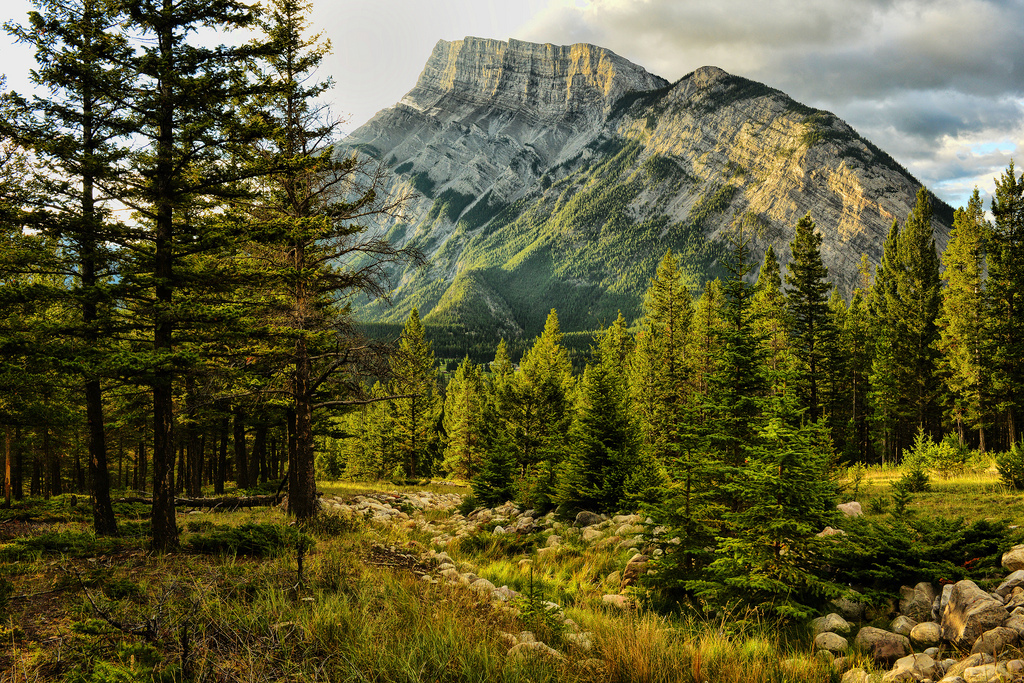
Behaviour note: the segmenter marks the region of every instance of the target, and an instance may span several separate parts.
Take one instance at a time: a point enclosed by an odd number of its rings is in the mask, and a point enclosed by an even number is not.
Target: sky
[[[322,76],[333,78],[332,106],[352,130],[411,90],[437,39],[456,40],[468,35],[505,40],[509,38],[566,45],[581,41],[605,47],[672,82],[701,66],[713,65],[781,90],[802,103],[833,112],[904,165],[931,190],[955,207],[964,204],[975,186],[987,197],[994,179],[1024,147],[1024,0],[332,0],[314,0],[311,23],[331,41],[334,53],[324,61]],[[25,91],[33,54],[0,34],[0,72],[8,75],[9,87]],[[31,7],[30,0],[0,0],[0,21],[22,21]]]

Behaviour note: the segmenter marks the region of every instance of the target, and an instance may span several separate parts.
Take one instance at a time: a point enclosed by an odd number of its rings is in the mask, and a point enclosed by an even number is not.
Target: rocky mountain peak
[[[401,100],[402,104],[430,115],[441,115],[450,120],[468,117],[481,108],[496,109],[531,115],[538,121],[551,121],[579,113],[606,112],[619,97],[629,91],[654,89],[667,85],[666,81],[606,49],[583,43],[566,46],[530,43],[513,39],[506,41],[468,37],[458,41],[440,40],[436,45],[415,87]]]

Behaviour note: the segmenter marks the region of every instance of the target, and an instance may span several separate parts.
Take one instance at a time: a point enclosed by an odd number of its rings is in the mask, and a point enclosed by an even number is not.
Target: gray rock
[[[552,535],[547,538],[545,545],[547,547],[556,547],[562,543],[562,536],[558,535]]]
[[[916,622],[927,621],[931,619],[932,607],[936,592],[931,583],[922,582],[912,587],[906,586],[900,587],[900,598],[899,609],[900,613],[911,618]]]
[[[845,653],[849,647],[847,639],[836,633],[825,631],[817,635],[813,641],[815,649],[822,650],[832,653]]]
[[[494,528],[492,532],[493,535],[501,535],[506,533],[506,532],[505,528],[499,525]]]
[[[924,650],[924,654],[930,655],[933,659],[939,656],[940,652],[939,647],[929,647]]]
[[[593,647],[592,638],[592,634],[588,632],[582,633],[569,633],[564,636],[564,640],[572,646],[580,650],[589,652]]]
[[[869,674],[864,668],[855,668],[846,672],[841,679],[841,683],[869,683]]]
[[[817,635],[824,632],[830,632],[848,636],[852,630],[852,625],[844,619],[841,615],[834,613],[814,619],[811,623],[813,634]]]
[[[516,660],[525,660],[533,658],[551,659],[562,662],[565,658],[562,654],[542,642],[522,642],[510,649],[508,653],[509,658]]]
[[[1017,643],[1019,639],[1018,632],[1010,628],[1001,626],[984,632],[974,643],[972,649],[972,654],[983,653],[998,655]]]
[[[882,679],[884,683],[900,682],[915,683],[924,679],[935,680],[941,676],[941,669],[931,657],[925,654],[911,654],[896,661],[892,670],[884,675]]]
[[[857,517],[862,516],[862,508],[859,502],[852,501],[845,503],[839,504],[835,507],[846,516]]]
[[[944,610],[941,625],[943,639],[950,642],[955,646],[964,649],[973,647],[974,643],[983,633],[1000,625],[1010,616],[1004,606],[979,588],[974,582],[965,579],[955,584],[951,592],[949,601]]]
[[[859,621],[863,620],[864,614],[864,604],[845,597],[834,600],[830,603],[831,607],[843,617],[848,620],[853,621]]]
[[[586,542],[592,542],[602,537],[603,535],[602,531],[592,526],[588,526],[582,530],[582,539]]]
[[[1005,665],[1000,671],[1000,667],[994,664],[988,664],[980,666],[967,668],[963,673],[963,677],[966,683],[1004,683],[1005,679]]]
[[[912,643],[920,648],[931,648],[939,645],[941,641],[941,627],[939,623],[929,621],[920,623],[914,626],[909,633],[909,637]]]
[[[994,658],[989,654],[974,654],[954,664],[946,670],[945,677],[961,677],[968,668],[980,666],[986,664],[994,663]]]
[[[894,618],[890,624],[889,630],[894,633],[905,636],[909,636],[913,628],[917,625],[917,621],[901,614]]]
[[[470,588],[481,593],[492,594],[497,588],[489,581],[486,579],[480,578],[470,584]]]
[[[603,521],[602,516],[592,512],[586,511],[580,511],[575,518],[574,526],[579,527],[588,527],[599,523]]]
[[[1004,579],[1004,581],[996,588],[995,592],[1003,598],[1007,598],[1017,587],[1024,585],[1024,569],[1020,569],[1015,571]]]
[[[1024,636],[1024,614],[1018,614],[1012,613],[1009,618],[1004,621],[1002,625],[1017,632],[1019,636]]]
[[[943,586],[940,598],[940,607],[939,612],[936,616],[936,620],[940,621],[951,596],[954,584],[947,584]]]
[[[602,596],[602,601],[607,604],[623,609],[627,609],[630,605],[630,600],[628,596],[615,594],[607,594]]]
[[[862,627],[858,633],[854,642],[856,648],[872,658],[876,663],[885,664],[890,664],[901,658],[910,654],[910,642],[907,637],[872,627]]]

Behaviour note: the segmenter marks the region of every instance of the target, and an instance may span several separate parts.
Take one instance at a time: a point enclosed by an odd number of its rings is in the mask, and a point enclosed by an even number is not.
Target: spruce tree
[[[393,427],[396,446],[405,476],[410,477],[430,476],[439,444],[438,424],[442,408],[435,357],[430,343],[426,340],[417,309],[413,308],[402,333],[397,352],[392,356],[390,391],[399,398],[392,399],[395,413]]]
[[[967,206],[955,211],[953,228],[948,245],[942,257],[945,287],[942,291],[941,313],[938,320],[939,335],[938,346],[940,352],[939,367],[945,389],[944,398],[950,420],[955,426],[961,444],[965,443],[965,429],[978,429],[979,450],[985,451],[985,431],[988,410],[990,361],[987,329],[990,323],[984,277],[986,267],[984,237],[989,228],[985,218],[979,193],[976,188]]]
[[[1024,410],[1024,173],[1018,178],[1012,160],[1006,171],[996,180],[991,209],[994,219],[988,242],[989,268],[988,291],[991,300],[993,324],[991,330],[994,392],[1000,397],[998,408],[1006,417],[1008,446],[1016,443],[1020,438],[1020,420]]]
[[[814,423],[822,416],[822,387],[824,383],[823,370],[826,338],[834,333],[828,311],[828,295],[833,286],[828,280],[828,269],[822,264],[820,251],[822,236],[816,230],[811,215],[807,214],[797,222],[795,237],[790,245],[792,256],[786,277],[787,299],[791,313],[793,350],[797,365],[797,386],[802,405],[807,408],[807,416]]]
[[[755,329],[764,341],[765,368],[766,378],[773,394],[785,393],[790,390],[794,371],[794,361],[789,332],[791,327],[790,314],[782,288],[782,282],[779,264],[773,248],[769,245],[757,279],[752,305]]]
[[[446,472],[468,481],[476,475],[483,455],[483,408],[487,397],[480,368],[470,360],[467,356],[457,369],[446,389],[443,418],[444,431],[447,436],[444,459],[444,468]]]

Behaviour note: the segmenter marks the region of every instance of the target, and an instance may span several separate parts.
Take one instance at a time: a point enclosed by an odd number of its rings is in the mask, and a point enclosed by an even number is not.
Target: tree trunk
[[[236,478],[236,485],[238,489],[243,489],[248,488],[250,484],[248,478],[248,467],[245,437],[245,414],[242,408],[236,406],[234,410],[234,462]]]
[[[296,359],[293,377],[293,397],[295,412],[295,457],[289,464],[290,482],[288,508],[290,513],[300,520],[313,518],[317,510],[313,438],[313,410],[310,383],[310,366],[305,339],[301,337],[296,341]]]
[[[12,438],[10,426],[5,426],[5,478],[4,483],[5,503],[7,507],[11,507],[12,497],[11,474],[11,462],[12,456],[11,452]]]
[[[261,419],[256,423],[249,479],[254,486],[257,481],[264,483],[268,482],[267,469],[267,453],[266,448],[267,426],[265,419]]]
[[[221,438],[220,443],[219,454],[217,462],[217,471],[215,475],[214,488],[215,494],[224,494],[224,485],[228,476],[227,469],[227,456],[229,433],[229,417],[224,415],[221,421],[220,432]]]

